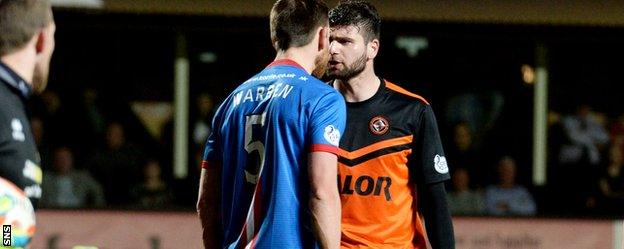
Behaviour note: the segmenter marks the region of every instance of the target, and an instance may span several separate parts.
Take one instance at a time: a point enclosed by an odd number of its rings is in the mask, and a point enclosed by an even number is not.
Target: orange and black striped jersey
[[[369,99],[362,102],[347,103],[347,127],[340,143],[339,160],[339,174],[338,178],[342,204],[342,248],[426,248],[425,232],[417,211],[417,196],[415,190],[421,184],[435,183],[449,179],[448,170],[434,114],[429,104],[425,99],[383,79],[377,93]]]

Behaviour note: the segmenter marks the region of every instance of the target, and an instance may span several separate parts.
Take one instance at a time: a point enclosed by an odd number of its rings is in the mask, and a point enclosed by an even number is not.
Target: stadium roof
[[[371,0],[378,8],[382,17],[387,20],[437,22],[502,24],[541,25],[589,26],[624,27],[624,1],[592,1],[588,0],[548,1],[511,0],[499,1],[495,0],[481,1],[452,1],[448,0],[434,1],[394,0]],[[197,15],[239,17],[261,17],[268,16],[268,12],[275,0],[131,0],[103,0],[104,5],[94,5],[103,11],[110,12],[156,14]],[[75,7],[81,7],[80,2],[89,2],[94,0],[73,0],[68,2],[78,3]],[[327,0],[329,6],[335,6],[337,0]],[[71,5],[65,4],[57,6],[67,7]],[[61,0],[55,2],[67,2]]]

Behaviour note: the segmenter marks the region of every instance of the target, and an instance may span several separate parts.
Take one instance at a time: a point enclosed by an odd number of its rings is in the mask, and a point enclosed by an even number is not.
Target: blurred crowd
[[[487,101],[492,106],[478,113],[469,95],[449,99],[440,125],[447,128],[441,133],[445,140],[445,148],[452,172],[452,179],[447,185],[450,208],[454,215],[528,216],[533,215],[620,215],[624,207],[624,115],[612,116],[592,110],[591,106],[585,104],[568,113],[551,112],[549,116],[548,157],[548,180],[546,186],[533,186],[531,179],[531,166],[530,149],[517,141],[501,142],[498,132],[510,132],[500,120],[503,112],[502,101],[493,96]],[[200,162],[205,141],[211,130],[210,124],[216,103],[211,95],[204,93],[194,95],[190,114],[188,146],[190,155],[188,177],[181,179],[174,178],[172,166],[173,142],[172,120],[167,120],[158,137],[150,134],[127,103],[121,103],[113,96],[102,96],[96,89],[86,88],[78,99],[65,98],[53,90],[49,90],[31,100],[31,121],[34,135],[42,158],[44,174],[42,207],[53,208],[188,209],[194,208],[196,197]],[[514,146],[519,146],[528,153],[515,153]]]
[[[518,171],[530,176],[532,168],[530,160],[525,160],[525,164],[519,165],[514,157],[507,155],[497,156],[495,162],[487,163],[494,149],[485,141],[475,141],[476,134],[487,133],[487,128],[480,130],[473,130],[469,121],[459,122],[448,131],[452,134],[450,141],[446,144],[452,172],[452,180],[448,184],[448,193],[449,205],[453,214],[460,215],[527,216],[539,214],[549,216],[621,216],[624,209],[624,175],[622,169],[624,165],[624,114],[612,116],[594,111],[589,104],[579,104],[575,110],[567,113],[550,111],[548,121],[548,157],[547,182],[545,186],[534,186],[529,176],[518,181]],[[505,144],[498,143],[493,146],[508,148],[519,141],[509,141]]]
[[[196,198],[200,162],[204,143],[210,131],[213,107],[212,97],[207,94],[198,94],[190,115],[189,130],[191,134],[188,142],[189,154],[189,168],[187,178],[175,179],[172,172],[172,158],[173,144],[172,119],[166,120],[159,137],[149,133],[136,114],[131,111],[130,104],[110,96],[100,96],[98,91],[88,87],[78,99],[66,98],[53,90],[49,90],[38,96],[33,97],[30,110],[32,130],[40,153],[44,175],[42,199],[40,205],[44,208],[111,208],[134,209],[193,209]]]

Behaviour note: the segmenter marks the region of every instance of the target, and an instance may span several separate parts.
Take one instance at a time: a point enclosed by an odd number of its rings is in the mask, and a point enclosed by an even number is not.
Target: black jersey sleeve
[[[419,188],[419,195],[422,199],[420,208],[424,216],[427,235],[432,248],[441,249],[451,249],[455,248],[454,234],[451,216],[448,208],[448,204],[446,198],[446,191],[445,191],[443,182],[436,182],[438,183],[428,184]]]
[[[413,153],[416,159],[412,167],[416,165],[422,169],[417,171],[416,169],[418,182],[426,184],[448,180],[450,178],[449,171],[441,140],[435,115],[430,105],[424,105],[421,109],[419,115],[419,124],[416,128],[413,149]]]

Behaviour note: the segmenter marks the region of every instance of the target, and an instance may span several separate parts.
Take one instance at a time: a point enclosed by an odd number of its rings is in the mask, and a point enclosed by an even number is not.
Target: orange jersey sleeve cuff
[[[317,152],[319,151],[331,153],[337,155],[338,155],[338,147],[330,145],[320,144],[313,144],[310,149],[310,152]]]

